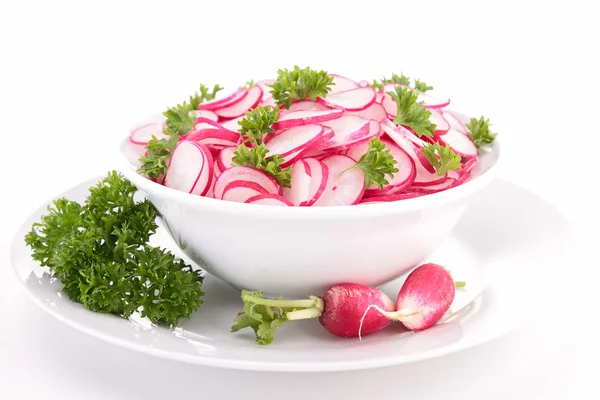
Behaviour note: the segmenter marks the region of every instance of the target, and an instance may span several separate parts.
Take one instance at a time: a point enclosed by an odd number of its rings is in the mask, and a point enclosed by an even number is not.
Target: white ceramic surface
[[[482,155],[478,164],[472,171],[472,180],[456,188],[430,195],[396,202],[337,207],[276,207],[236,203],[193,195],[167,188],[141,176],[136,172],[139,147],[134,149],[126,138],[121,145],[120,171],[140,189],[144,192],[161,213],[168,229],[185,254],[212,274],[238,288],[261,290],[274,295],[302,295],[322,292],[332,285],[341,282],[353,282],[373,286],[378,286],[391,281],[421,262],[435,251],[460,219],[471,198],[490,183],[495,176],[500,147],[497,141],[490,152]]]
[[[91,312],[62,296],[60,284],[49,277],[30,257],[29,249],[24,245],[23,236],[45,211],[45,205],[36,210],[15,234],[11,255],[15,272],[29,295],[47,312],[74,327],[98,338],[134,350],[158,356],[191,363],[230,368],[278,371],[325,371],[363,369],[406,363],[438,356],[470,347],[503,334],[515,327],[538,306],[527,292],[535,290],[540,300],[546,299],[553,286],[540,284],[540,276],[558,276],[571,252],[571,227],[557,211],[535,195],[503,180],[496,180],[473,201],[456,227],[430,260],[447,266],[456,278],[467,281],[467,289],[458,291],[450,313],[444,319],[444,323],[419,333],[404,333],[398,325],[392,325],[383,331],[366,337],[361,342],[356,339],[341,339],[328,334],[315,320],[290,323],[279,329],[274,344],[264,347],[255,345],[251,331],[229,333],[233,319],[241,307],[240,293],[224,282],[209,276],[205,282],[205,304],[176,330],[155,327],[141,319],[125,320],[119,317]],[[90,180],[63,193],[68,198],[81,201],[87,193],[87,188],[96,181]],[[152,240],[155,244],[177,249],[167,233],[162,228]],[[398,280],[381,288],[393,297],[400,284]]]

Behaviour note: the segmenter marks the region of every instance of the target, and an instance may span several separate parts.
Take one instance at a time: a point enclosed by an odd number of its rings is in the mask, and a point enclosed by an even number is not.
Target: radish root
[[[408,309],[403,309],[395,311],[387,311],[376,305],[372,304],[367,307],[367,308],[361,318],[358,332],[359,340],[363,340],[362,339],[361,333],[364,320],[369,310],[372,308],[376,310],[381,314],[393,321],[402,321],[408,318],[419,314],[419,311],[412,311]]]

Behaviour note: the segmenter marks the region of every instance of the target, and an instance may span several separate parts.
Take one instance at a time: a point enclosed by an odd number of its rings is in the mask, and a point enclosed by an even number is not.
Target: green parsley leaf
[[[414,90],[404,87],[396,86],[393,91],[386,92],[396,101],[397,107],[397,115],[393,122],[398,125],[408,126],[413,132],[419,136],[433,137],[434,131],[437,126],[429,121],[431,115],[430,111],[417,102],[418,98],[418,92]]]
[[[165,122],[166,128],[164,132],[170,138],[160,140],[153,136],[146,146],[147,154],[140,158],[141,166],[138,170],[141,174],[152,178],[156,178],[164,174],[167,168],[166,160],[172,153],[178,141],[180,136],[192,130],[196,119],[196,115],[195,111],[202,102],[214,99],[219,91],[223,89],[217,83],[210,92],[205,85],[201,84],[199,90],[189,97],[189,102],[184,102],[166,110],[163,115],[167,118]]]
[[[260,169],[271,175],[278,181],[281,186],[289,188],[291,187],[291,166],[283,170],[281,169],[280,165],[285,159],[279,155],[274,155],[267,157],[269,150],[263,143],[253,148],[249,148],[245,144],[241,144],[235,152],[232,161],[232,166],[248,166]]]
[[[132,198],[138,189],[114,170],[95,186],[91,187],[83,205],[63,198],[56,199],[41,220],[33,224],[31,230],[25,237],[25,242],[32,250],[32,258],[49,269],[51,275],[59,279],[63,285],[63,290],[71,300],[81,303],[92,311],[117,314],[127,318],[136,311],[154,323],[170,326],[177,325],[180,318],[188,318],[202,303],[200,297],[204,295],[201,289],[203,279],[199,273],[165,250],[151,247],[146,243],[157,228],[155,220],[158,212],[147,199],[137,202]]]
[[[254,80],[252,78],[250,81],[246,82],[247,83],[243,86],[247,89],[249,89],[255,86],[256,84]]]
[[[489,126],[489,119],[485,118],[483,116],[478,119],[473,118],[465,125],[469,130],[468,135],[472,138],[475,145],[478,149],[487,144],[491,144],[495,139],[498,133],[491,133]]]
[[[428,86],[426,83],[421,81],[417,79],[415,79],[414,82],[414,87],[417,91],[424,92],[428,91],[429,90],[433,90],[433,88],[432,86]]]
[[[375,90],[380,91],[381,91],[384,85],[388,83],[396,83],[408,86],[410,85],[410,78],[406,77],[402,72],[400,76],[394,73],[393,73],[390,79],[383,77],[380,81],[374,80],[372,84],[371,85]]]
[[[260,145],[265,134],[274,132],[272,125],[279,120],[278,112],[279,110],[271,106],[260,106],[262,107],[257,107],[247,112],[246,113],[244,118],[237,122],[240,126],[239,132],[248,138],[251,143],[255,145]]]
[[[437,143],[434,144],[428,144],[421,149],[422,154],[424,155],[434,168],[439,176],[446,174],[449,170],[459,170],[461,167],[461,156],[455,153],[448,144],[444,147]]]
[[[390,152],[380,140],[379,138],[372,138],[369,144],[369,147],[367,151],[352,168],[359,168],[365,173],[365,188],[369,188],[373,183],[381,189],[390,182],[385,177],[387,174],[392,180],[395,172],[396,174],[399,170],[394,166],[397,162]],[[341,172],[343,173],[348,170]]]
[[[301,69],[296,65],[293,70],[283,69],[278,70],[278,76],[275,82],[267,85],[272,88],[271,93],[277,105],[283,105],[287,110],[291,105],[293,100],[304,100],[308,98],[314,102],[317,97],[325,97],[330,90],[334,79],[332,76],[328,76],[326,71],[319,71],[313,70],[308,67]]]

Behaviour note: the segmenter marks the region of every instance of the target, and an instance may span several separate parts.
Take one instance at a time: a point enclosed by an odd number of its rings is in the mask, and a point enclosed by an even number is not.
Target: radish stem
[[[361,332],[363,323],[366,316],[369,310],[373,308],[383,315],[391,320],[396,321],[402,321],[412,316],[418,315],[420,311],[412,311],[408,309],[402,309],[395,311],[387,311],[376,305],[371,304],[367,308],[364,313],[361,319],[358,332],[359,340],[362,340]]]
[[[315,296],[310,296],[309,299],[291,300],[270,299],[260,298],[259,298],[250,295],[246,296],[242,296],[243,301],[252,303],[259,304],[271,307],[288,308],[309,308],[313,307],[323,309],[323,301],[319,298]]]
[[[455,281],[455,287],[461,288],[466,286],[466,282],[464,281]]]
[[[302,310],[292,311],[285,314],[286,318],[291,321],[294,320],[309,319],[316,318],[320,317],[323,311],[323,308],[313,307],[307,308]]]

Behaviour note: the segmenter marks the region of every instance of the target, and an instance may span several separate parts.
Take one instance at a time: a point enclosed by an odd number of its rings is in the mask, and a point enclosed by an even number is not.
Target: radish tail
[[[379,312],[379,313],[393,321],[401,321],[413,316],[419,314],[419,310],[414,312],[408,309],[401,309],[393,312],[387,311],[376,305],[371,304],[367,308],[364,313],[361,319],[358,332],[359,340],[362,340],[361,332],[363,323],[366,316],[369,310],[373,308]]]

